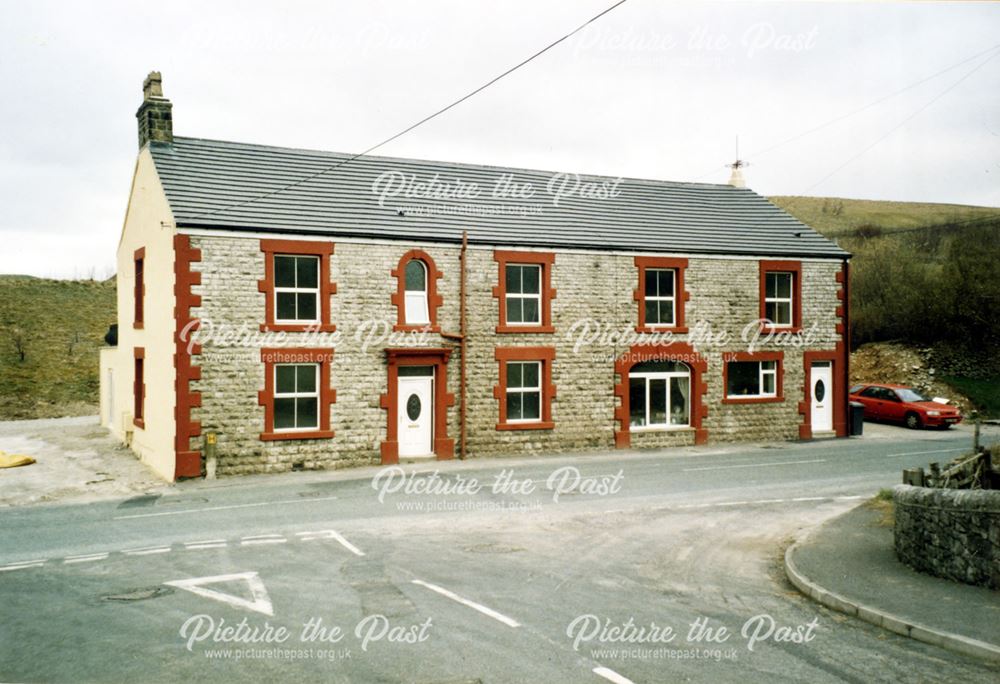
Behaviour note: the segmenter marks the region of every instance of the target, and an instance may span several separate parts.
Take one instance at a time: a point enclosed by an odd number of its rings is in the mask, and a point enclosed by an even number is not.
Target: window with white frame
[[[506,423],[536,422],[541,420],[542,393],[541,383],[542,364],[538,361],[507,361],[506,366]]]
[[[645,273],[645,308],[645,324],[651,326],[672,326],[675,322],[675,293],[676,273],[675,269],[662,269],[646,268]]]
[[[309,363],[307,364],[275,364],[274,369],[275,376],[274,407],[274,431],[315,430],[319,425],[319,364]]]
[[[426,263],[419,259],[412,259],[406,264],[404,285],[405,291],[405,321],[407,325],[425,325],[430,323],[428,303],[428,276]]]
[[[727,363],[726,372],[726,396],[732,398],[777,397],[777,361],[771,361],[731,361]]]
[[[635,365],[629,373],[629,407],[631,428],[664,429],[690,426],[690,369],[683,363],[667,361],[652,361]]]
[[[773,324],[777,326],[793,326],[793,286],[794,274],[790,272],[766,272],[765,277],[765,317]]]
[[[283,323],[319,322],[319,299],[320,295],[319,276],[320,259],[316,256],[284,255],[274,255],[274,289],[276,322]]]
[[[507,264],[505,269],[506,321],[507,325],[541,325],[541,266],[530,264]]]

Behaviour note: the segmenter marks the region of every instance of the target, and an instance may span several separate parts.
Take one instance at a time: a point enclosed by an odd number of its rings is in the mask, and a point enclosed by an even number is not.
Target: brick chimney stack
[[[154,71],[149,73],[143,84],[143,102],[136,114],[138,122],[138,140],[140,150],[151,141],[169,143],[173,141],[172,122],[172,103],[163,96],[161,72]]]

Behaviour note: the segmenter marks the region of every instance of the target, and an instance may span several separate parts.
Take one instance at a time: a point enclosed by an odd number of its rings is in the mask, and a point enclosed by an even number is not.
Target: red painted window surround
[[[784,402],[783,385],[784,368],[783,363],[783,351],[759,352],[723,352],[723,404],[751,404]],[[728,388],[728,370],[729,362],[753,362],[776,361],[776,375],[775,382],[776,396],[770,397],[730,397],[726,395]]]
[[[688,259],[684,258],[662,257],[637,257],[633,260],[638,270],[638,286],[633,295],[638,304],[638,322],[635,330],[641,333],[670,332],[678,334],[683,334],[689,331],[685,324],[685,315],[686,303],[690,298],[690,294],[685,288],[685,271],[688,266]],[[675,320],[673,326],[650,326],[645,323],[645,305],[646,269],[672,269],[676,273],[674,294],[675,300]]]
[[[144,412],[144,404],[146,392],[146,387],[144,379],[144,373],[145,349],[137,346],[134,350],[134,373],[133,396],[134,400],[133,413],[133,422],[135,426],[145,429]]]
[[[555,253],[494,250],[494,259],[498,264],[498,285],[493,288],[493,296],[499,300],[499,318],[496,333],[555,333],[552,321],[552,301],[558,293],[551,286],[551,273],[555,258]],[[541,303],[541,325],[508,325],[506,315],[506,268],[507,264],[535,264],[541,266],[541,281],[540,285]]]
[[[435,262],[426,252],[414,248],[402,256],[397,267],[391,271],[391,276],[397,279],[397,292],[391,295],[391,304],[397,307],[397,323],[393,326],[394,331],[422,331],[438,333],[442,330],[438,320],[438,309],[443,303],[443,297],[437,294],[437,281],[443,277],[443,273],[437,269]],[[427,277],[427,294],[429,325],[407,325],[405,307],[405,276],[407,263],[415,259],[422,261],[426,267]]]
[[[144,326],[144,298],[145,294],[144,273],[145,247],[135,250],[134,255],[134,289],[133,293],[134,303],[134,318],[133,327],[141,330]]]
[[[398,386],[398,368],[408,366],[434,366],[434,408],[433,449],[438,460],[446,460],[454,458],[454,448],[455,440],[449,437],[447,409],[455,405],[455,395],[448,392],[447,375],[447,366],[452,350],[448,348],[419,348],[385,348],[387,364],[387,390],[380,398],[380,406],[387,411],[387,421],[386,438],[380,445],[381,464],[385,465],[399,463],[398,418],[399,405]]]
[[[553,429],[555,425],[552,419],[551,403],[556,394],[556,387],[552,381],[552,365],[556,352],[554,347],[501,347],[495,349],[495,358],[499,363],[499,383],[494,388],[494,398],[499,401],[499,420],[495,430],[526,430]],[[507,385],[507,365],[508,361],[534,361],[541,362],[540,382],[541,386],[541,418],[539,422],[507,423]]]
[[[265,390],[258,392],[258,403],[265,409],[265,428],[259,439],[266,441],[315,439],[331,438],[335,435],[330,425],[330,407],[336,400],[336,391],[330,387],[331,369],[334,353],[334,349],[310,348],[264,348],[260,352],[265,374]],[[317,430],[288,432],[274,431],[274,418],[275,366],[279,364],[304,364],[313,363],[319,364],[319,426]]]
[[[759,319],[766,319],[766,275],[770,272],[789,272],[793,274],[792,295],[792,326],[767,325],[763,326],[763,332],[800,332],[802,328],[802,266],[800,261],[780,260],[760,260],[759,265]]]
[[[631,442],[629,394],[629,373],[634,365],[650,361],[676,361],[686,364],[691,371],[689,410],[690,424],[695,434],[694,438],[695,444],[705,444],[708,439],[708,430],[704,426],[704,422],[708,415],[708,407],[706,401],[708,387],[706,378],[708,367],[707,359],[687,343],[674,341],[669,344],[634,345],[615,362],[615,372],[619,378],[613,391],[618,400],[614,416],[619,425],[614,434],[616,448],[628,448]]]
[[[330,296],[337,293],[337,286],[331,279],[331,257],[334,252],[334,243],[329,242],[273,239],[262,239],[259,244],[265,258],[265,277],[258,282],[258,290],[265,294],[265,322],[260,325],[261,331],[291,332],[333,332],[337,327],[331,323],[331,309]],[[317,256],[320,261],[318,278],[320,287],[319,300],[320,323],[293,324],[276,323],[274,287],[275,278],[274,267],[274,256],[283,254],[310,256]]]

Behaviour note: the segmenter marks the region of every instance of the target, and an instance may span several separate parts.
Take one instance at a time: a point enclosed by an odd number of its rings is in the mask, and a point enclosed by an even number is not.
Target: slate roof
[[[471,243],[518,247],[529,246],[682,253],[845,258],[849,253],[751,190],[723,185],[636,179],[621,179],[615,197],[581,197],[579,191],[554,202],[553,172],[374,156],[365,156],[331,169],[352,155],[180,137],[169,144],[151,142],[151,152],[178,227],[187,227],[393,239],[458,242],[466,229]],[[435,176],[445,189],[478,187],[477,197],[431,199],[389,194],[382,203],[373,186],[381,176],[383,187],[402,187],[402,177],[428,184]],[[528,200],[492,196],[495,185],[504,177],[532,187],[535,194]],[[612,177],[582,176],[578,182],[615,187]],[[566,175],[557,181],[573,188],[578,178]]]

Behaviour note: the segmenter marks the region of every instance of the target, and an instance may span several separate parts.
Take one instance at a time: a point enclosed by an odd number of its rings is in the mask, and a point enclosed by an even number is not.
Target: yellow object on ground
[[[32,464],[36,462],[36,460],[30,456],[10,454],[0,451],[0,468],[10,468]]]

